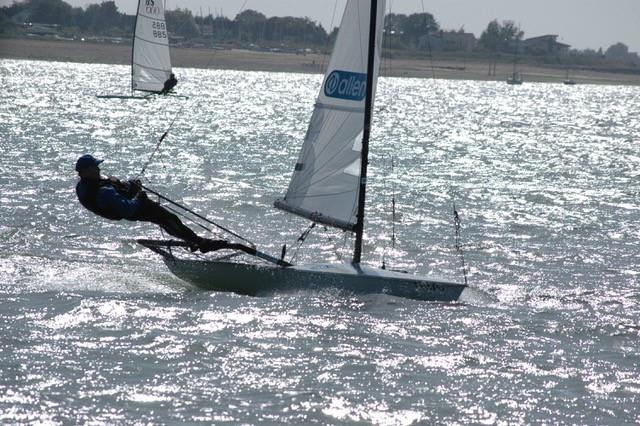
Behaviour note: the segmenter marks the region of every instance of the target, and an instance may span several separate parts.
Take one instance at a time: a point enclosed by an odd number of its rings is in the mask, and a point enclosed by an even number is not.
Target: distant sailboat
[[[353,262],[341,264],[323,264],[292,265],[284,261],[284,249],[280,260],[247,247],[243,251],[265,260],[270,264],[258,264],[230,260],[228,256],[210,260],[179,258],[171,251],[171,247],[184,246],[182,242],[170,241],[138,240],[140,244],[161,255],[166,265],[175,275],[204,289],[252,295],[294,289],[336,288],[357,293],[380,293],[421,300],[455,301],[467,285],[446,280],[375,268],[361,264],[364,224],[369,142],[372,114],[381,53],[383,20],[385,8],[385,0],[348,0],[334,49],[286,195],[275,202],[275,207],[318,223],[355,233]]]
[[[521,85],[523,82],[522,78],[520,74],[516,72],[513,72],[511,76],[509,76],[507,80],[507,84],[514,85]]]
[[[512,74],[507,79],[507,84],[514,85],[519,85],[523,83],[523,80],[521,75],[517,70],[518,49],[520,43],[516,42],[515,53],[514,52],[513,63],[513,67]]]
[[[566,76],[564,81],[562,82],[566,85],[576,85],[577,83],[575,79],[571,78],[570,77],[570,71],[568,67],[566,71]]]
[[[162,91],[164,84],[172,73],[168,39],[168,33],[166,25],[163,0],[139,0],[136,17],[133,41],[131,67],[131,95],[99,95],[98,98],[147,99],[149,95],[143,96],[135,96],[135,91],[147,92],[151,94]]]

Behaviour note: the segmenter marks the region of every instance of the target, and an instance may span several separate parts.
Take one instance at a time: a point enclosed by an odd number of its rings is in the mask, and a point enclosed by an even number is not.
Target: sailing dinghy
[[[522,76],[518,71],[517,63],[518,57],[518,48],[519,44],[517,43],[516,42],[515,53],[514,51],[513,62],[513,67],[512,74],[507,79],[507,84],[512,85],[521,85],[523,82]]]
[[[209,260],[180,258],[173,253],[172,247],[187,245],[176,241],[137,240],[140,244],[161,255],[168,268],[177,276],[203,289],[257,295],[290,290],[334,288],[360,294],[380,293],[420,300],[439,301],[456,301],[467,285],[446,280],[374,268],[361,264],[364,221],[368,149],[374,98],[380,60],[385,0],[348,0],[336,42],[325,77],[290,184],[285,196],[274,203],[276,208],[307,218],[313,222],[355,233],[354,257],[350,264],[333,264],[290,265],[283,258],[277,259],[256,251],[255,255],[268,263],[250,263],[234,260],[233,255]]]
[[[158,93],[163,89],[165,81],[169,78],[172,72],[164,7],[162,0],[139,0],[138,5],[134,30],[131,67],[131,95],[98,95],[97,98],[140,99],[148,99],[151,94]],[[136,95],[134,91],[149,92],[143,96]]]

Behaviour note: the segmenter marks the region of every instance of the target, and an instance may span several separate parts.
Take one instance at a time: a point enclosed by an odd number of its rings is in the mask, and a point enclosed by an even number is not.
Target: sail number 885
[[[153,34],[154,38],[158,38],[165,39],[167,38],[166,26],[164,22],[153,21],[152,24]]]

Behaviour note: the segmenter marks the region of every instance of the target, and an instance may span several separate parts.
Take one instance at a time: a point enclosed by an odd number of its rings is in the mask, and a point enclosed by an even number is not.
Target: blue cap
[[[92,167],[96,167],[101,164],[105,160],[99,160],[95,158],[89,154],[85,154],[78,159],[76,163],[75,170],[79,172],[88,168]]]

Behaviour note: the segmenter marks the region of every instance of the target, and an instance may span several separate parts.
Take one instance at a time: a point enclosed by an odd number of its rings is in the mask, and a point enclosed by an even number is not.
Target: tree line
[[[315,45],[321,45],[327,42],[328,35],[323,27],[307,18],[281,17],[268,18],[261,13],[251,10],[246,10],[232,19],[221,16],[194,16],[190,10],[184,8],[165,12],[167,24],[172,36],[187,39],[207,38],[218,41],[258,42],[263,40],[272,41],[290,41]],[[62,0],[26,0],[21,2],[16,2],[9,6],[0,7],[0,31],[20,28],[24,22],[59,26],[65,28],[67,33],[75,33],[107,36],[132,36],[136,17],[120,13],[114,1],[105,1],[99,4],[91,4],[85,8],[73,7]]]
[[[125,15],[119,12],[114,1],[107,1],[100,4],[91,4],[85,9],[78,7],[73,7],[62,0],[27,0],[23,2],[16,2],[9,6],[0,8],[0,21],[3,25],[18,24],[25,22],[53,25],[58,25],[62,27],[76,28],[83,32],[97,34],[107,34],[116,29],[119,33],[133,30],[134,20],[132,16]]]
[[[221,42],[236,41],[242,43],[288,43],[312,46],[326,46],[336,34],[335,29],[330,33],[320,24],[307,18],[287,17],[267,17],[262,13],[252,10],[245,10],[232,19],[222,16],[195,16],[189,9],[178,9],[165,12],[167,24],[172,36],[187,39],[205,39]],[[106,36],[132,35],[134,24],[134,16],[120,13],[114,1],[104,1],[99,4],[91,4],[85,8],[73,7],[63,0],[26,0],[0,8],[0,22],[4,28],[27,22],[60,26],[79,33]],[[431,14],[424,13],[411,15],[392,14],[385,16],[385,27],[399,36],[400,48],[414,48],[418,46],[419,38],[431,31],[439,31],[439,25]]]
[[[328,33],[322,25],[307,18],[285,17],[268,17],[254,10],[245,10],[232,19],[222,16],[195,16],[189,9],[179,9],[166,12],[167,25],[173,37],[189,41],[197,40],[213,43],[229,43],[271,46],[278,45],[325,48],[335,39],[337,28]],[[91,4],[85,8],[73,7],[63,0],[26,0],[0,8],[0,33],[6,33],[21,27],[22,23],[27,22],[61,26],[67,34],[131,37],[136,17],[120,13],[114,1],[104,1],[99,4]],[[424,39],[442,32],[440,25],[431,13],[418,13],[409,15],[392,13],[385,16],[386,47],[398,50],[415,50],[424,48]],[[494,53],[512,53],[525,34],[514,22],[492,20],[478,38],[477,50]],[[624,57],[630,54],[626,45],[618,43],[609,47],[606,52],[587,50],[578,53],[616,57]]]

